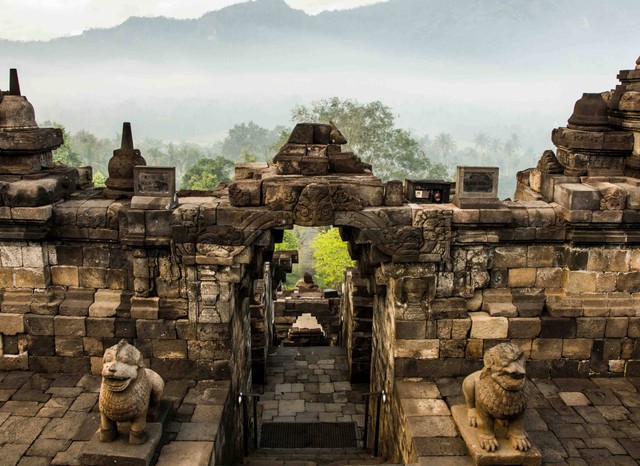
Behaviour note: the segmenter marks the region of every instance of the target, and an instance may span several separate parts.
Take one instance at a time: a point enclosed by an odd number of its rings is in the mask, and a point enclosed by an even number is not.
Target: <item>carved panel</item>
[[[330,186],[316,183],[311,183],[304,188],[299,198],[293,213],[295,223],[304,226],[316,226],[329,225],[333,223],[334,209],[329,187]]]

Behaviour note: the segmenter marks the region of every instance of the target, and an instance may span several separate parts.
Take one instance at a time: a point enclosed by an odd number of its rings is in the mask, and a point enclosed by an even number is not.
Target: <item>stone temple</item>
[[[474,464],[452,419],[452,407],[463,403],[462,378],[483,367],[483,353],[500,343],[512,342],[524,351],[529,403],[524,417],[531,440],[541,450],[543,464],[635,464],[640,455],[640,85],[640,60],[633,69],[619,72],[616,89],[578,99],[566,126],[551,131],[552,149],[543,153],[536,167],[519,172],[513,201],[496,199],[497,171],[486,167],[460,167],[450,203],[408,201],[402,181],[381,182],[373,168],[342,148],[347,140],[331,124],[299,123],[271,163],[236,163],[234,180],[210,192],[176,192],[174,169],[148,166],[134,144],[131,126],[125,124],[122,147],[114,151],[106,190],[93,188],[91,170],[54,164],[51,151],[63,143],[60,130],[37,127],[33,105],[22,95],[16,71],[12,69],[9,90],[0,92],[0,463],[5,464],[413,464],[454,465]],[[142,446],[110,447],[94,442],[99,419],[97,403],[104,350],[125,339],[139,349],[146,365],[166,381],[161,407],[147,423],[150,440]],[[341,296],[314,291],[286,297],[276,294],[277,277],[287,273],[297,258],[295,251],[274,253],[274,246],[292,226],[337,226],[358,268],[347,271]]]

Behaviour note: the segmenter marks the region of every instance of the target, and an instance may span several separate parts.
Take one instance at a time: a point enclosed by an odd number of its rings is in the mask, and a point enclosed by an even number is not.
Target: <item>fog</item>
[[[112,138],[119,132],[123,121],[132,121],[135,140],[185,141],[207,145],[221,141],[234,124],[252,121],[264,127],[291,126],[292,107],[335,96],[367,102],[378,100],[391,108],[397,117],[395,126],[409,130],[418,138],[446,133],[453,137],[459,149],[471,145],[479,132],[493,138],[518,136],[524,159],[516,161],[518,170],[533,165],[543,150],[551,148],[551,129],[565,124],[582,92],[599,92],[615,88],[617,70],[633,68],[638,54],[637,43],[597,31],[590,25],[584,37],[592,37],[592,46],[558,44],[558,38],[550,29],[548,45],[531,35],[542,19],[532,14],[529,32],[513,33],[511,48],[493,38],[474,49],[474,36],[465,38],[467,45],[458,44],[454,25],[440,25],[442,37],[430,50],[424,48],[435,41],[411,31],[435,33],[418,21],[410,26],[405,13],[398,43],[364,39],[368,21],[375,22],[404,5],[422,6],[414,0],[397,0],[347,12],[325,13],[311,18],[275,0],[263,0],[233,7],[193,22],[130,21],[115,29],[91,32],[76,38],[25,44],[0,41],[0,76],[0,88],[7,88],[9,67],[19,70],[22,91],[35,107],[38,121],[50,120],[63,124],[70,133],[86,130],[101,138]],[[341,21],[361,28],[344,37],[311,28],[314,24],[333,25],[336,31],[344,31]],[[293,15],[286,22],[287,29],[277,23],[285,15]],[[391,34],[381,29],[371,35]],[[588,2],[597,13],[599,4]],[[250,8],[269,8],[255,13]],[[505,13],[496,6],[496,15]],[[560,22],[552,27],[562,29]]]

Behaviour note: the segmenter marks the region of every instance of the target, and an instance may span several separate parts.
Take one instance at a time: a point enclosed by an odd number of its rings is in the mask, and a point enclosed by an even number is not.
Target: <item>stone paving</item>
[[[640,464],[640,378],[603,378],[579,379],[575,378],[535,379],[529,382],[527,388],[529,402],[526,414],[526,427],[534,443],[541,451],[544,465],[598,466],[611,465],[627,466]],[[452,421],[441,413],[434,413],[431,419],[422,419],[420,435],[413,438],[413,444],[419,457],[419,464],[435,466],[472,465],[465,446]],[[462,378],[442,378],[434,382],[424,379],[421,393],[433,393],[429,397],[444,399],[449,407],[465,403],[461,391]],[[419,390],[403,390],[408,394]],[[430,422],[438,418],[441,422]]]
[[[101,381],[100,376],[71,374],[44,374],[20,371],[10,372],[0,372],[0,466],[80,465],[79,458],[87,441],[91,439],[99,425],[98,397]],[[172,420],[164,428],[162,444],[172,443],[179,446],[183,442],[191,447],[212,442],[217,432],[217,421],[227,394],[228,382],[173,380],[166,383],[163,399],[173,403],[175,414]]]
[[[364,429],[364,403],[361,395],[368,391],[368,385],[350,383],[345,349],[340,347],[279,347],[269,356],[266,374],[266,381],[259,404],[261,422],[355,422],[360,429]]]

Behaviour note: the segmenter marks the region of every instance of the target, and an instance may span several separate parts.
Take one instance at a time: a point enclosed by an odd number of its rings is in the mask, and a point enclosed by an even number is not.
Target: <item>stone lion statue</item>
[[[143,358],[139,350],[124,340],[106,350],[103,358],[102,381],[99,397],[100,421],[100,440],[104,442],[111,442],[117,438],[117,422],[131,422],[129,437],[129,444],[142,444],[147,441],[146,424],[146,417],[150,404],[155,406],[159,403],[164,387],[164,381],[157,373],[144,367]]]
[[[524,427],[524,413],[527,403],[527,399],[523,390],[525,385],[525,377],[524,354],[521,348],[511,343],[501,343],[486,351],[484,357],[484,368],[471,374],[465,378],[462,386],[468,410],[468,420],[470,425],[477,428],[481,448],[489,452],[495,451],[499,446],[495,436],[494,429],[496,420],[501,421],[507,425],[507,437],[514,448],[520,451],[527,451],[532,447]]]

